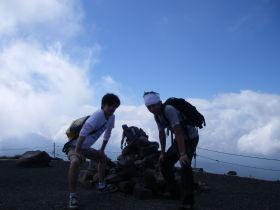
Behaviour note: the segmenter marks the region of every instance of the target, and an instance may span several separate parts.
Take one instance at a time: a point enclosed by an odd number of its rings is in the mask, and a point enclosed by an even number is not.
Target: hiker
[[[70,165],[68,173],[68,178],[70,195],[69,208],[72,209],[77,209],[79,208],[76,191],[77,178],[78,178],[79,165],[87,158],[98,162],[98,168],[99,184],[98,188],[100,192],[107,192],[115,190],[113,185],[106,185],[105,180],[104,182],[106,165],[107,158],[104,152],[106,146],[111,135],[111,132],[114,126],[115,121],[115,117],[114,112],[119,107],[120,103],[118,96],[111,94],[107,94],[103,96],[101,104],[101,108],[95,112],[87,119],[82,128],[80,132],[78,137],[70,142],[70,146],[68,147],[66,152],[67,156],[70,161]],[[91,147],[98,139],[105,130],[104,139],[101,148],[98,150],[91,148]],[[92,134],[90,133],[93,131],[97,131]]]
[[[123,149],[123,145],[126,146],[127,146],[139,138],[144,141],[147,140],[148,140],[148,136],[140,127],[140,129],[134,126],[132,126],[128,127],[125,123],[123,126],[122,124],[123,131],[121,143],[121,149]],[[125,140],[125,145],[124,143]]]
[[[151,91],[152,92],[145,92],[143,96],[145,104],[148,110],[153,114],[158,127],[160,144],[161,146],[161,153],[159,159],[159,163],[161,171],[167,183],[167,189],[171,195],[173,197],[178,199],[180,195],[177,185],[174,178],[173,165],[179,160],[181,167],[181,198],[182,202],[180,208],[181,209],[193,209],[194,201],[193,176],[191,165],[191,163],[199,138],[197,128],[183,123],[186,117],[177,109],[173,106],[169,105],[163,105],[159,94],[155,92]],[[175,135],[174,141],[168,150],[165,153],[166,141],[165,128],[170,129]]]

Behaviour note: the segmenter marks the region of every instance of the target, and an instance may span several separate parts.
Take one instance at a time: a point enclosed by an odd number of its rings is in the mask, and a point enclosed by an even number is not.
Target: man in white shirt
[[[187,118],[179,110],[174,107],[170,105],[163,105],[158,93],[152,91],[144,93],[144,98],[145,104],[148,110],[153,114],[158,127],[160,143],[161,145],[161,153],[159,159],[159,163],[161,167],[161,171],[166,181],[169,192],[175,197],[180,196],[176,184],[174,177],[173,168],[174,164],[179,160],[181,167],[181,182],[182,194],[181,192],[182,205],[180,209],[193,209],[194,202],[193,173],[192,175],[191,161],[193,157],[199,138],[197,128],[183,123]],[[170,148],[165,152],[166,143],[166,139],[165,130],[166,128],[174,132],[175,136],[175,140],[172,144]]]
[[[103,96],[101,104],[101,109],[95,112],[87,119],[80,132],[78,138],[71,141],[70,143],[71,145],[66,152],[69,160],[70,160],[70,165],[68,173],[68,179],[70,195],[69,209],[77,209],[79,208],[76,191],[76,187],[79,169],[79,164],[87,158],[98,162],[99,189],[100,192],[104,192],[113,191],[112,186],[106,184],[104,180],[105,176],[106,162],[107,160],[104,151],[110,137],[112,129],[114,128],[115,118],[114,111],[119,107],[120,103],[118,96],[111,94],[107,94]],[[98,151],[90,147],[98,140],[98,139],[102,134],[104,132],[104,139],[101,147]]]

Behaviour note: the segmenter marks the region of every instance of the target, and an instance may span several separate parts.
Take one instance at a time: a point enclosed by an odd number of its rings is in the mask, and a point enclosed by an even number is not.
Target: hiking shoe
[[[79,207],[79,206],[78,202],[77,197],[71,197],[69,201],[69,209],[78,209]]]
[[[111,193],[117,191],[117,187],[115,185],[109,184],[107,185],[103,188],[99,188],[99,190],[98,188],[99,192],[104,193]]]

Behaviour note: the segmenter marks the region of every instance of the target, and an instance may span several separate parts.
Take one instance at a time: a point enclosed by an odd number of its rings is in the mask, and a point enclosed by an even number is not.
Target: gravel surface
[[[45,209],[67,209],[68,202],[67,171],[69,166],[69,162],[59,161],[51,161],[51,167],[45,168],[21,168],[16,166],[14,160],[9,160],[5,161],[0,161],[0,210],[14,209],[18,210]],[[280,181],[265,181],[247,178],[242,178],[235,176],[230,176],[196,172],[195,174],[195,180],[207,183],[211,187],[211,191],[196,193],[196,202],[195,209],[208,210],[231,210],[239,210],[243,209],[250,210],[275,210],[280,209]],[[132,196],[117,192],[110,194],[101,194],[95,189],[85,189],[79,186],[78,191],[81,205],[80,209],[95,210],[151,210],[168,210],[177,209],[180,201],[174,200],[161,199],[143,200],[138,200]],[[80,168],[87,168],[86,163]]]

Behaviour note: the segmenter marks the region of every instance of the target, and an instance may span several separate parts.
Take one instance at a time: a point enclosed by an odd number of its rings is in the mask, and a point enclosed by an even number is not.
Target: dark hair
[[[108,93],[104,95],[102,99],[101,105],[101,109],[105,104],[106,106],[106,104],[110,106],[114,105],[115,107],[119,107],[120,103],[120,100],[117,95],[116,95],[112,93]]]
[[[157,94],[159,93],[152,91],[148,91],[150,92],[144,92],[143,97],[146,95],[151,94]]]

